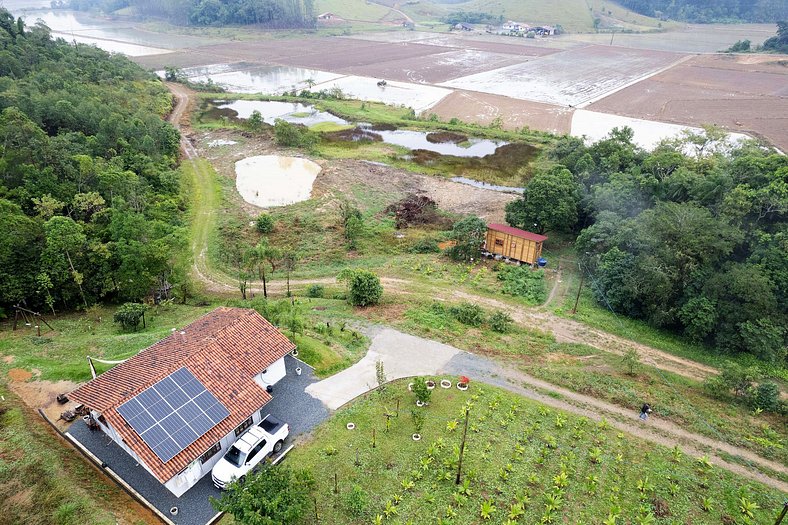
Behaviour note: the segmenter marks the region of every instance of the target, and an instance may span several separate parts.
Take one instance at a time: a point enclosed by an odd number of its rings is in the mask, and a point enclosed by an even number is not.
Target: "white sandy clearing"
[[[410,107],[418,113],[422,112],[432,107],[445,97],[452,93],[452,90],[443,88],[419,84],[391,81],[387,81],[387,85],[383,87],[376,86],[379,79],[359,76],[347,76],[318,84],[311,91],[326,90],[337,87],[349,98],[366,101],[382,102],[389,105]]]
[[[328,378],[308,386],[306,392],[321,401],[330,409],[335,410],[346,403],[377,386],[376,363],[379,359],[383,363],[386,379],[391,380],[413,376],[434,375],[443,372],[449,361],[461,351],[453,347],[437,342],[424,339],[384,327],[373,337],[369,350],[363,359],[351,367]]]
[[[246,202],[261,207],[284,206],[309,199],[314,181],[322,168],[317,163],[301,158],[267,155],[249,157],[236,162],[236,188]]]
[[[233,140],[221,139],[215,139],[217,140],[213,140],[209,141],[207,145],[211,148],[216,147],[231,145],[233,145],[237,144],[237,142]]]
[[[593,143],[605,138],[614,128],[628,126],[634,131],[634,143],[647,150],[653,150],[662,140],[676,138],[680,136],[685,129],[698,133],[703,131],[700,128],[634,118],[584,110],[576,110],[573,115],[571,126],[571,135],[577,137],[585,137],[586,143]],[[729,133],[727,142],[729,147],[734,146],[744,140],[752,138],[740,133]]]

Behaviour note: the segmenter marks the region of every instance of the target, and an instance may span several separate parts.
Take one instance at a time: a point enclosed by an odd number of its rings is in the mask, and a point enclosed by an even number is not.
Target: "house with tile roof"
[[[286,375],[284,356],[295,349],[295,345],[256,311],[249,309],[219,307],[158,342],[71,392],[68,397],[86,407],[98,427],[175,495],[179,497],[206,475],[232,444],[245,430],[265,417],[264,407],[272,398],[273,386]]]

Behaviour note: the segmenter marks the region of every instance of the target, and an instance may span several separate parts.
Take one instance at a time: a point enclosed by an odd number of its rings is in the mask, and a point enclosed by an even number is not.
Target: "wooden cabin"
[[[543,243],[548,237],[501,224],[489,224],[484,247],[482,253],[487,256],[510,261],[534,265],[541,256]]]

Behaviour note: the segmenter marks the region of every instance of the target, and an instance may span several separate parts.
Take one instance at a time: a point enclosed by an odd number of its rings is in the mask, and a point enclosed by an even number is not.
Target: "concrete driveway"
[[[319,382],[313,383],[306,387],[306,392],[321,401],[330,409],[334,410],[362,394],[378,386],[376,375],[376,361],[382,361],[387,379],[392,380],[412,376],[435,375],[448,372],[447,365],[461,351],[451,346],[406,334],[389,328],[373,327],[370,334],[372,341],[366,356],[359,362],[347,369]]]

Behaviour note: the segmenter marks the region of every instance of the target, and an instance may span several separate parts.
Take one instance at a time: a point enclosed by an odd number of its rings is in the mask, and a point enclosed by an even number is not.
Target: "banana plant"
[[[390,500],[388,500],[384,509],[384,514],[386,518],[390,518],[392,516],[397,515],[398,512],[395,504]]]
[[[523,506],[518,503],[514,503],[516,504],[511,505],[508,516],[509,520],[517,521],[525,514],[525,510]]]
[[[494,502],[490,499],[486,499],[481,503],[480,508],[480,516],[483,520],[487,520],[491,519],[496,510]]]
[[[751,519],[754,518],[754,511],[760,508],[757,503],[750,500],[744,496],[740,497],[738,507],[742,516],[744,516]]]

